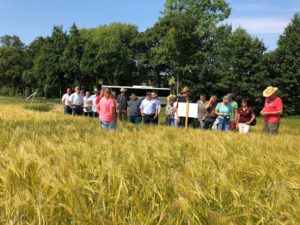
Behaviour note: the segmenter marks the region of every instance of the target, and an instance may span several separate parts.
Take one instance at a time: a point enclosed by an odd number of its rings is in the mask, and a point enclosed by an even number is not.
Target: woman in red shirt
[[[242,101],[242,105],[241,107],[237,109],[237,125],[236,125],[240,133],[248,133],[250,129],[251,123],[251,122],[255,120],[255,114],[253,109],[248,106],[248,100],[244,99]]]

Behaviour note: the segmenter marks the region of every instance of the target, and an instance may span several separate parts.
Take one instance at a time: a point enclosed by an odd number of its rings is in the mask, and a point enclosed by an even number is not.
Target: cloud
[[[231,23],[234,29],[241,27],[245,29],[249,32],[253,34],[279,34],[283,33],[284,29],[288,25],[289,21],[285,19],[276,18],[268,17],[263,17],[259,18],[237,18],[228,20],[227,23]]]

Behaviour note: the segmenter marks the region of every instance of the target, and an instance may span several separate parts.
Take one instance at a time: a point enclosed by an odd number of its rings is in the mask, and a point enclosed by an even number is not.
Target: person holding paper
[[[223,101],[216,106],[216,110],[215,112],[218,117],[219,122],[218,125],[217,130],[220,131],[229,131],[230,123],[230,117],[232,113],[232,105],[228,103],[229,99],[227,95],[223,97]]]
[[[181,92],[182,94],[183,95],[178,98],[177,102],[178,103],[180,102],[189,104],[190,103],[195,103],[195,101],[190,95],[190,89],[188,87],[184,87]],[[184,127],[185,127],[186,123],[186,117],[182,117],[182,116],[178,118],[178,120],[179,126]],[[188,118],[187,121],[187,126],[195,128],[195,119],[193,118]],[[177,104],[177,105],[178,108],[178,104]]]

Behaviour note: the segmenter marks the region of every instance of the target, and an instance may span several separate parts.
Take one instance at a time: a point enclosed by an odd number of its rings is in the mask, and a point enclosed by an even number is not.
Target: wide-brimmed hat
[[[174,101],[176,98],[176,96],[172,94],[171,94],[167,97],[167,101]]]
[[[184,87],[181,92],[182,93],[189,92],[191,90],[187,87]]]
[[[122,87],[120,90],[120,92],[126,92],[127,90],[127,89]]]
[[[157,97],[157,93],[153,92],[151,93],[151,97]]]
[[[263,91],[263,96],[266,97],[268,97],[274,94],[278,89],[277,87],[269,86]]]

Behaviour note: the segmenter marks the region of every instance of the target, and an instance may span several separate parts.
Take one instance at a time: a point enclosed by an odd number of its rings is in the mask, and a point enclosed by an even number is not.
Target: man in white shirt
[[[90,98],[92,101],[92,117],[94,117],[98,118],[97,110],[96,105],[96,100],[99,95],[99,92],[97,88],[94,88],[94,94],[90,96]]]
[[[69,101],[69,105],[71,105],[72,109],[72,113],[74,116],[77,115],[82,115],[83,113],[83,106],[84,102],[83,97],[80,93],[79,87],[75,87],[75,92],[70,96]]]
[[[71,89],[69,88],[67,88],[67,90],[65,94],[63,96],[61,100],[62,104],[64,108],[64,114],[67,115],[71,115],[72,113],[72,109],[70,105],[69,104],[69,100],[71,93]]]
[[[154,124],[158,125],[156,124],[158,124],[159,116],[161,108],[161,104],[158,98],[158,97],[157,93],[153,92],[151,93],[152,101],[156,102],[155,103],[157,112],[156,111],[156,116],[154,118]]]
[[[92,99],[90,95],[90,92],[88,91],[87,90],[84,98],[83,112],[84,116],[87,116],[92,117],[92,110],[93,104]]]

